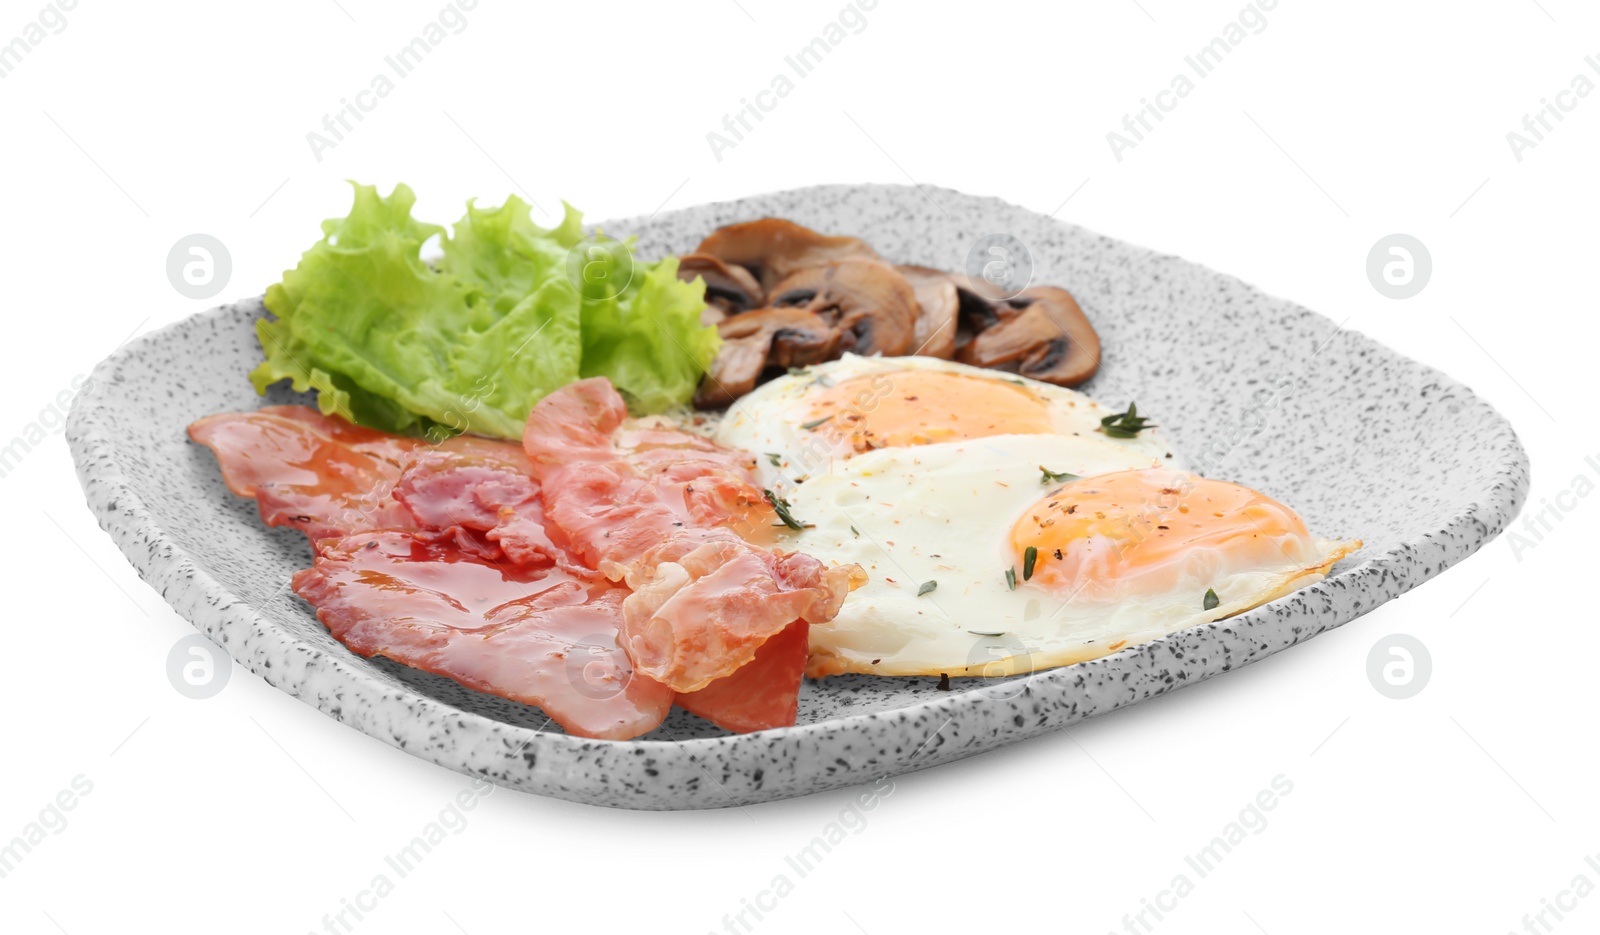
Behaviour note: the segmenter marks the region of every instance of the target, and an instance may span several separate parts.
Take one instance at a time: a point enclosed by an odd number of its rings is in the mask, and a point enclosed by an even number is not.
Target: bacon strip
[[[752,662],[761,646],[796,620],[818,623],[832,619],[861,570],[855,566],[829,568],[807,555],[765,549],[741,537],[740,530],[755,538],[769,531],[775,516],[749,474],[748,457],[687,433],[666,429],[624,433],[625,403],[605,378],[580,381],[545,397],[534,407],[524,431],[524,448],[543,488],[547,523],[560,544],[612,581],[623,580],[634,590],[624,603],[621,641],[638,671],[683,693],[696,692]]]
[[[251,412],[214,414],[194,422],[188,429],[191,439],[214,450],[228,488],[237,495],[256,498],[264,521],[269,526],[287,525],[304,531],[312,541],[372,529],[447,529],[458,524],[439,515],[439,510],[461,509],[466,516],[474,510],[467,500],[436,504],[433,514],[420,519],[396,495],[407,473],[470,466],[524,482],[531,489],[530,466],[518,445],[461,435],[433,446],[425,441],[363,428],[303,406],[276,406]],[[514,492],[507,492],[496,506],[517,506]],[[495,528],[498,519],[481,528]]]
[[[462,552],[450,542],[420,542],[404,532],[375,532],[323,542],[313,568],[295,574],[293,589],[317,608],[317,616],[342,643],[363,656],[381,655],[415,668],[452,678],[465,686],[538,707],[569,732],[582,737],[626,739],[655,729],[670,709],[674,693],[654,680],[638,678],[616,639],[626,591],[590,573],[587,580],[564,569],[497,566]]]
[[[299,572],[291,582],[337,639],[361,655],[379,655],[512,700],[537,705],[570,734],[622,740],[658,727],[673,702],[671,689],[636,674],[617,641],[626,589],[610,583],[551,543],[544,531],[541,500],[526,457],[518,445],[461,436],[439,445],[363,429],[303,407],[274,407],[256,412],[210,416],[189,427],[192,439],[213,449],[232,492],[256,497],[268,525],[287,525],[306,531],[317,554],[313,568]]]
[[[389,495],[411,453],[423,442],[355,427],[302,406],[268,407],[255,412],[218,414],[199,419],[188,428],[190,438],[216,452],[226,485],[236,495],[256,498],[263,521],[269,526],[287,525],[304,531],[312,541],[373,528],[411,529],[417,526],[409,513]]]
[[[798,694],[809,651],[809,624],[802,620],[794,622],[761,645],[750,663],[694,692],[677,694],[676,702],[678,706],[727,730],[741,733],[795,724],[798,711]]]
[[[545,529],[543,508],[538,485],[524,470],[517,470],[485,459],[436,457],[408,468],[396,485],[394,495],[425,529],[438,530],[463,542],[457,532],[461,529],[483,534],[509,562],[520,564],[568,564],[571,560],[550,539]]]
[[[380,655],[516,701],[537,705],[574,735],[620,739],[657,727],[673,702],[733,732],[794,724],[810,624],[835,615],[856,569],[827,569],[808,556],[764,549],[750,540],[771,542],[775,515],[753,482],[751,457],[692,434],[656,424],[627,424],[621,399],[604,380],[583,382],[541,404],[547,423],[530,427],[523,447],[463,436],[437,445],[356,427],[299,406],[211,416],[190,426],[191,437],[215,450],[230,490],[258,500],[264,521],[306,531],[317,554],[314,567],[296,574],[293,584],[336,638],[361,655]]]

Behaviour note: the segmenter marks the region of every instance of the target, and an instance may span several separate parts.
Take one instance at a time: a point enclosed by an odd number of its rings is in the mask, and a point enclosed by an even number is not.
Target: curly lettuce
[[[298,391],[317,390],[320,410],[380,430],[438,438],[462,432],[518,439],[529,411],[542,396],[585,376],[608,376],[636,413],[652,413],[686,403],[718,350],[717,330],[700,325],[704,283],[678,281],[675,257],[647,265],[634,261],[628,244],[582,233],[581,214],[567,204],[562,222],[550,230],[533,223],[529,204],[514,196],[496,209],[471,204],[451,231],[413,218],[414,192],[402,183],[385,199],[373,186],[357,185],[350,215],[323,222],[323,237],[265,295],[270,317],[255,325],[266,359],[249,376],[258,392],[285,379]],[[437,237],[443,257],[431,264],[422,258],[423,246]]]

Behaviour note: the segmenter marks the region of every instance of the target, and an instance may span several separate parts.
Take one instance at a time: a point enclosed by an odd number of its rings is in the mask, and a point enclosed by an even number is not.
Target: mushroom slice
[[[723,342],[710,370],[702,380],[694,399],[695,406],[704,409],[724,407],[752,389],[768,367],[803,366],[836,357],[841,335],[840,329],[804,307],[760,308],[728,318],[716,325]]]
[[[907,280],[913,288],[919,307],[914,330],[914,355],[950,359],[955,355],[960,301],[956,283],[949,274],[927,267],[912,265],[902,265],[895,267]]]
[[[1099,366],[1100,341],[1078,304],[1066,290],[1055,287],[1034,287],[994,304],[992,308],[994,322],[978,331],[957,354],[958,360],[973,365],[1008,370],[1030,378],[1065,386],[1074,386],[1088,379]]]
[[[698,277],[704,280],[707,311],[702,316],[702,324],[708,325],[715,324],[727,317],[743,313],[760,306],[763,293],[760,284],[748,270],[736,264],[726,263],[715,256],[695,253],[680,257],[678,275],[679,280],[690,282]]]
[[[770,290],[781,280],[804,268],[854,257],[876,259],[879,255],[861,239],[845,236],[829,237],[789,221],[776,218],[764,218],[755,221],[725,226],[714,231],[696,248],[695,254],[708,255],[727,263],[745,267],[753,273],[764,289]]]
[[[982,279],[955,273],[948,276],[957,288],[958,310],[955,343],[955,359],[961,359],[961,353],[975,335],[999,322],[1002,309],[1009,314],[1016,310],[1004,305],[1007,298],[1005,292],[997,286]]]
[[[776,308],[794,307],[809,310],[839,331],[836,353],[851,352],[865,356],[873,355],[898,356],[911,352],[919,309],[915,292],[904,276],[891,265],[875,259],[852,258],[800,270],[777,284],[768,295],[768,304]]]

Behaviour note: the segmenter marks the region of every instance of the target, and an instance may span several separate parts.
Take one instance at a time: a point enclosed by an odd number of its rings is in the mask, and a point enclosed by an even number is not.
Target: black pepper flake
[[[940,679],[937,686],[938,690],[947,692],[951,690],[950,678],[948,673],[941,673]]]

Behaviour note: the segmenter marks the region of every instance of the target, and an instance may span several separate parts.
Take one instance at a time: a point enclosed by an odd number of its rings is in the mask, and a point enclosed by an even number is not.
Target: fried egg
[[[1102,431],[1101,420],[1116,413],[1080,392],[999,371],[925,357],[870,358],[847,354],[838,360],[812,366],[772,380],[736,401],[714,431],[717,441],[758,454],[766,485],[780,490],[794,481],[827,473],[831,467],[879,449],[934,445],[996,436],[1052,435],[1098,442],[1138,456],[1139,465],[1158,459],[1175,460],[1165,440],[1152,428],[1128,438],[1115,438]]]
[[[1072,436],[1013,435],[863,453],[800,485],[789,494],[790,513],[806,526],[783,543],[827,562],[860,563],[869,582],[849,596],[836,620],[812,628],[809,676],[854,672],[890,675],[1006,675],[1083,661],[1247,610],[1313,582],[1360,544],[1314,538],[1294,512],[1254,490],[1188,473],[1128,450]],[[1084,477],[1062,483],[1043,476],[1039,462],[1059,464]]]
[[[1189,473],[1156,428],[1107,433],[1102,421],[1117,413],[1081,393],[1004,373],[931,358],[867,358],[848,356],[775,379],[735,402],[715,430],[717,441],[755,453],[762,484],[775,492],[796,529],[779,528],[777,545],[837,564],[857,563],[867,572],[867,583],[849,595],[835,620],[811,627],[808,674],[1005,675],[1080,662],[1247,610],[1315,581],[1360,544],[1315,538],[1293,511],[1255,490]]]

